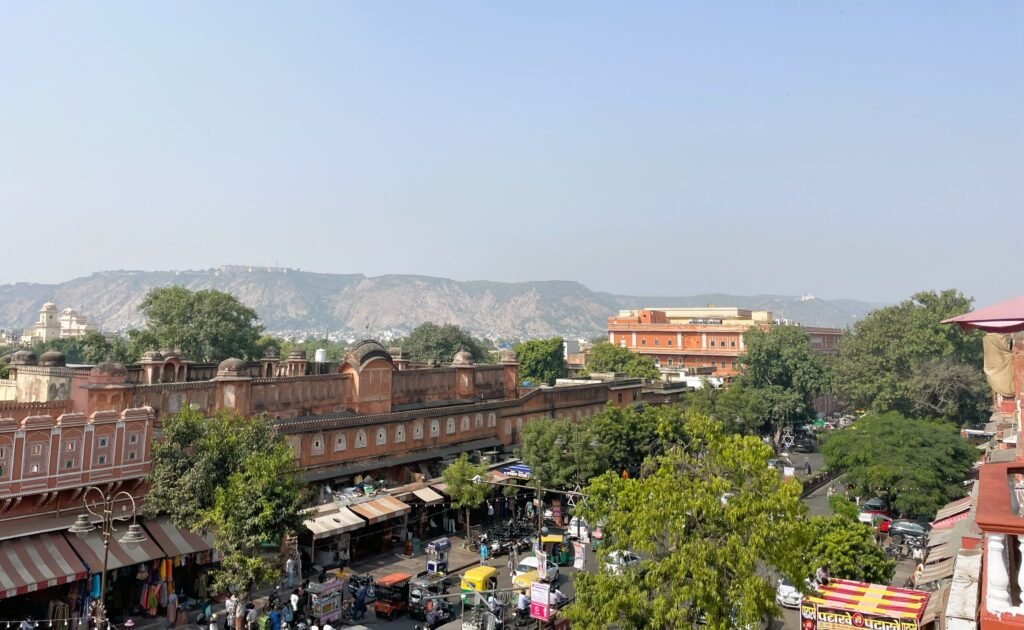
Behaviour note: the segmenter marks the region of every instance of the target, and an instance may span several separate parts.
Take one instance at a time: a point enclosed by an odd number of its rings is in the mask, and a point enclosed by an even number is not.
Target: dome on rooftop
[[[391,355],[381,344],[374,340],[364,340],[359,342],[349,350],[345,358],[346,363],[357,369],[370,360],[376,358],[382,358],[393,364]]]
[[[248,364],[243,360],[235,358],[228,358],[220,363],[217,372],[218,376],[242,376],[247,375]]]
[[[12,355],[11,364],[14,365],[36,365],[38,361],[37,355],[30,350],[21,350],[16,352]]]
[[[461,350],[454,355],[452,362],[453,365],[474,365],[474,360],[472,354],[465,350]]]
[[[51,350],[42,354],[39,359],[39,363],[41,366],[54,367],[66,366],[66,357],[64,353],[56,350]]]
[[[127,377],[127,371],[125,367],[119,363],[113,362],[102,362],[93,367],[90,371],[90,376],[113,377]]]

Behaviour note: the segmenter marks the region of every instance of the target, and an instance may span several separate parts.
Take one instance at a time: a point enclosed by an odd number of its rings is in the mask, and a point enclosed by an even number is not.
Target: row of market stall
[[[90,606],[100,595],[100,579],[104,564],[103,536],[98,530],[81,537],[60,529],[0,541],[0,623],[19,621],[30,615],[37,621],[53,622],[54,627],[70,626],[88,617]],[[165,614],[169,606],[175,608],[186,599],[205,599],[208,595],[203,575],[207,567],[220,559],[208,538],[176,527],[164,518],[140,522],[147,538],[138,545],[122,544],[116,535],[111,538],[107,560],[107,609],[112,618],[137,612],[152,616]]]

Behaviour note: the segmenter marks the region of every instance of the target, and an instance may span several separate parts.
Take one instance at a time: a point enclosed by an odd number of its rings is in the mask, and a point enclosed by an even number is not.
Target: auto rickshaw
[[[567,534],[549,534],[542,536],[541,541],[542,549],[551,562],[559,566],[572,566],[574,557],[574,548]]]
[[[407,608],[409,595],[409,584],[413,576],[408,573],[393,573],[375,581],[376,597],[374,604],[374,613],[379,618],[393,619]]]
[[[448,577],[436,574],[428,574],[412,579],[409,584],[408,609],[410,617],[419,620],[426,620],[426,612],[443,600],[435,600],[429,598],[447,594],[449,587]]]
[[[539,574],[535,569],[514,577],[513,580],[513,587],[516,589],[525,590],[529,592],[533,583],[542,581]]]
[[[465,572],[461,577],[460,584],[463,602],[467,600],[467,594],[473,592],[482,593],[486,591],[491,591],[497,589],[497,569],[489,566],[477,566]]]

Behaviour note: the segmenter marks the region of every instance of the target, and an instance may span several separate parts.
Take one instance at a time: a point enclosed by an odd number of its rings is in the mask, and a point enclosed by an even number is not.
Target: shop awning
[[[952,532],[949,530],[932,530],[928,536],[927,545],[930,548],[940,546],[945,544],[952,538]]]
[[[946,585],[941,589],[932,593],[930,597],[920,623],[922,627],[937,620],[941,616],[946,607],[946,603],[948,599],[950,590],[950,585]]]
[[[447,494],[447,484],[442,482],[442,483],[431,484],[431,488],[441,493]]]
[[[413,495],[423,501],[425,505],[434,505],[442,503],[444,500],[443,496],[429,488],[426,487],[419,489],[413,491]]]
[[[816,594],[803,597],[803,602],[827,608],[853,612],[868,613],[887,617],[920,619],[923,613],[929,598],[929,593],[913,590],[833,578],[825,585],[819,588]]]
[[[942,323],[955,323],[965,329],[971,328],[991,332],[1000,332],[1004,333],[1024,331],[1024,295],[1009,300],[976,310],[963,315],[943,320]]]
[[[304,522],[305,526],[312,532],[314,539],[322,539],[358,529],[366,525],[365,521],[346,507],[341,507],[332,503],[318,507],[318,513],[315,517]]]
[[[955,557],[951,557],[934,564],[927,565],[916,580],[917,585],[922,586],[932,582],[952,577],[954,569]]]
[[[88,576],[87,569],[79,559],[62,533],[47,533],[3,541],[0,545],[0,598],[11,597],[82,579]]]
[[[948,518],[969,510],[971,506],[971,497],[968,496],[949,503],[938,510],[933,521],[939,521]]]
[[[176,527],[166,517],[145,522],[144,526],[152,538],[164,552],[166,557],[171,558],[210,550],[212,546],[212,541],[198,534]]]
[[[412,510],[410,506],[393,497],[385,495],[379,498],[350,506],[351,510],[360,516],[364,518],[371,524],[376,523],[409,513]]]
[[[957,523],[970,517],[970,512],[969,509],[958,514],[939,520],[932,522],[932,531],[952,528]]]
[[[525,479],[531,479],[531,473],[530,468],[527,464],[518,463],[500,467],[496,472],[510,478]]]
[[[119,523],[117,529],[111,538],[107,566],[108,571],[163,558],[166,556],[151,536],[147,536],[146,540],[131,549],[119,542],[119,538],[123,536],[128,527],[128,523]],[[72,534],[67,534],[68,541],[84,562],[90,573],[101,573],[103,569],[103,560],[104,556],[103,537],[98,530],[87,534],[84,539]]]

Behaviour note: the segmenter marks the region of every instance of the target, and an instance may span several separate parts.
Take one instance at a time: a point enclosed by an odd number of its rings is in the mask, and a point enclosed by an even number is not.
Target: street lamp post
[[[97,630],[105,630],[107,619],[105,605],[106,583],[110,541],[116,530],[114,526],[116,522],[131,522],[126,533],[118,541],[131,549],[147,539],[141,527],[135,522],[136,506],[134,498],[127,492],[121,491],[112,495],[106,494],[98,487],[90,486],[85,491],[83,502],[86,512],[80,514],[73,525],[69,528],[69,532],[81,538],[96,530],[92,517],[101,519],[100,528],[104,550],[100,594],[96,608]],[[128,501],[120,505],[120,514],[115,513],[115,503],[124,499]],[[97,496],[90,501],[90,496],[94,492]]]

